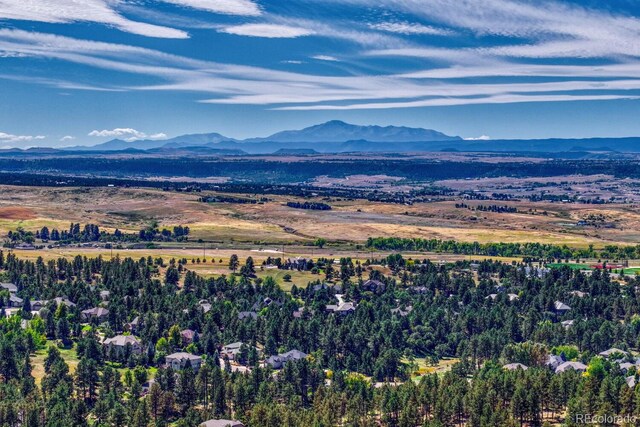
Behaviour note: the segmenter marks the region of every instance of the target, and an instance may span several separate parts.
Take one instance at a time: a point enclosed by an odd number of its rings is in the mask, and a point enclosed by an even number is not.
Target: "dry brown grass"
[[[362,201],[328,200],[334,210],[322,211],[291,209],[284,204],[293,197],[269,196],[272,201],[262,204],[249,205],[218,203],[207,204],[196,201],[201,194],[166,192],[160,190],[131,188],[57,188],[0,186],[0,235],[21,226],[34,231],[44,225],[50,228],[66,229],[70,222],[95,223],[108,230],[136,231],[156,220],[161,226],[188,225],[192,230],[191,241],[203,240],[215,244],[278,244],[308,243],[319,237],[338,242],[363,243],[369,237],[412,237],[448,239],[470,242],[522,242],[563,243],[574,246],[603,245],[613,243],[633,243],[640,240],[640,212],[628,205],[589,206],[564,204],[518,202],[505,203],[517,206],[522,213],[512,214],[472,211],[465,209],[456,209],[452,201],[414,204],[410,206]],[[575,227],[575,223],[588,213],[601,213],[617,224],[616,229],[595,229]],[[529,209],[537,211],[536,215],[527,213]],[[541,215],[541,211],[548,211],[548,216]]]

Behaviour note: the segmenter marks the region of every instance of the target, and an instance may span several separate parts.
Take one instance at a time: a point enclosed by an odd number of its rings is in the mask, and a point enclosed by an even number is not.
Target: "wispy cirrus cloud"
[[[149,135],[145,133],[132,128],[116,128],[111,130],[93,130],[87,135],[92,137],[111,138],[121,138],[128,142],[130,142],[142,139],[157,139],[159,140],[168,138],[165,133],[157,133]]]
[[[320,61],[337,62],[340,60],[334,56],[328,55],[315,55],[310,58],[315,59]]]
[[[314,31],[307,29],[295,26],[277,24],[261,23],[251,23],[245,24],[224,27],[219,30],[219,32],[241,36],[269,38],[295,38],[314,34]]]
[[[119,3],[106,0],[0,0],[0,19],[33,21],[51,23],[62,23],[81,22],[98,23],[114,27],[126,32],[150,37],[167,38],[187,38],[188,34],[182,30],[131,20],[118,13],[113,6]]]
[[[255,2],[251,0],[160,0],[164,2],[191,8],[221,14],[244,16],[259,16],[262,12],[259,5]]]
[[[376,30],[408,35],[449,35],[453,33],[452,31],[446,29],[415,23],[405,22],[386,22],[372,23],[368,24],[369,27]]]
[[[73,62],[98,68],[154,77],[159,83],[142,86],[129,86],[131,91],[189,91],[201,94],[205,103],[249,105],[262,105],[275,109],[302,110],[329,110],[406,108],[431,106],[528,102],[555,102],[581,100],[635,99],[640,92],[640,68],[638,64],[591,66],[575,66],[563,71],[552,66],[527,69],[525,65],[516,66],[510,71],[527,77],[526,81],[481,83],[477,82],[460,82],[450,68],[402,74],[328,76],[279,71],[266,68],[217,63],[168,54],[150,49],[13,30],[0,30],[0,50],[15,52]],[[529,81],[528,77],[541,76],[550,71],[565,77],[558,81]],[[472,74],[481,74],[488,69],[480,67]],[[567,80],[571,75],[582,76],[577,79]],[[140,138],[131,131],[127,137]]]

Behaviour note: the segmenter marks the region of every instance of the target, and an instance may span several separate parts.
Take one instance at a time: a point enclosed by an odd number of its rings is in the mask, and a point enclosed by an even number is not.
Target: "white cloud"
[[[316,56],[312,56],[311,58],[322,61],[336,62],[340,60],[339,59],[333,56],[325,55],[314,55]]]
[[[110,130],[94,130],[89,133],[88,136],[96,137],[109,138],[119,138],[123,139],[128,142],[130,142],[142,139],[166,139],[167,135],[164,133],[157,133],[149,135],[145,133],[132,128],[117,128]]]
[[[261,14],[261,9],[256,2],[249,0],[160,0],[165,2],[192,8],[220,14],[247,16],[257,16]]]
[[[465,138],[463,139],[470,141],[487,141],[491,140],[491,137],[486,135],[482,135],[478,137],[473,137]]]
[[[256,24],[244,24],[225,27],[219,30],[219,32],[243,36],[259,37],[266,38],[295,38],[314,34],[314,31],[304,28],[286,25],[263,23]]]
[[[30,135],[17,135],[0,132],[0,143],[19,143],[28,142],[36,140],[42,140],[46,138],[45,136],[39,135],[34,136]]]
[[[370,23],[368,26],[373,29],[389,32],[408,35],[448,35],[453,33],[449,30],[415,23],[403,22],[383,22],[381,23]]]
[[[188,38],[188,33],[177,29],[130,20],[117,12],[113,7],[119,2],[107,0],[0,0],[0,19],[34,21],[52,23],[90,22],[108,25],[130,33],[151,37],[170,38]]]
[[[432,106],[521,102],[557,102],[577,100],[593,100],[634,99],[640,91],[640,62],[631,60],[621,64],[589,65],[544,65],[511,62],[505,58],[474,49],[456,51],[449,49],[424,49],[407,53],[404,49],[390,50],[398,54],[422,54],[435,56],[444,65],[402,74],[384,74],[370,75],[355,71],[348,74],[328,76],[212,62],[168,54],[155,50],[125,45],[84,40],[18,30],[0,29],[0,50],[24,54],[34,57],[50,58],[117,72],[131,73],[148,77],[149,85],[124,88],[129,90],[160,91],[190,91],[201,95],[204,103],[243,105],[262,105],[280,109],[319,110],[403,108]],[[474,76],[494,78],[478,80],[462,80]],[[134,133],[123,137],[138,138]],[[388,50],[379,54],[391,55]]]
[[[64,137],[60,138],[60,141],[63,142],[74,140],[77,139],[73,136],[68,135],[66,136],[62,136]]]

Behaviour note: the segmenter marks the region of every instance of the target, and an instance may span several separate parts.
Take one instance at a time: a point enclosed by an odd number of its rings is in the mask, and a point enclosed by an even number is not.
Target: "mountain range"
[[[96,151],[103,152],[132,151],[181,154],[181,153],[230,155],[255,154],[271,154],[363,152],[422,152],[445,151],[476,152],[543,152],[548,153],[578,151],[593,152],[640,152],[640,138],[541,139],[535,140],[465,140],[458,136],[452,136],[430,129],[390,126],[363,126],[346,123],[337,119],[298,130],[287,130],[262,138],[251,138],[240,140],[224,136],[218,133],[190,134],[163,140],[140,140],[129,142],[118,139],[92,146],[78,146],[65,148],[64,151]]]

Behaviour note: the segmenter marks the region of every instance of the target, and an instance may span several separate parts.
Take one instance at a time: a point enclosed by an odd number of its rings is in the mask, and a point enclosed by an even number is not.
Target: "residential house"
[[[601,356],[605,358],[609,358],[615,356],[615,358],[621,358],[627,356],[629,353],[620,349],[616,348],[611,348],[600,353],[597,355]]]
[[[132,335],[118,335],[111,338],[108,338],[103,341],[103,345],[108,354],[119,357],[121,357],[125,355],[127,351],[127,347],[129,347],[132,354],[142,354],[142,345],[138,338]]]
[[[238,313],[238,318],[239,320],[250,319],[257,319],[258,316],[256,312],[250,311],[244,311]]]
[[[185,329],[180,332],[181,337],[183,346],[186,346],[198,340],[198,333],[190,329]]]
[[[245,427],[245,425],[239,421],[234,420],[220,419],[212,419],[201,423],[199,427]]]
[[[194,371],[198,371],[202,363],[202,358],[199,356],[184,352],[178,352],[167,356],[165,358],[166,365],[174,370],[181,370],[186,368],[189,364]]]
[[[48,304],[50,300],[35,300],[31,302],[31,306],[32,312],[38,312]],[[57,297],[52,300],[56,305],[64,304],[69,308],[75,307],[75,304],[65,297]]]
[[[382,282],[378,280],[367,280],[367,281],[363,283],[362,288],[365,290],[370,291],[376,293],[382,293],[386,290],[386,285]]]
[[[12,283],[8,283],[4,282],[5,283],[0,283],[0,288],[6,289],[9,293],[14,294],[18,292],[18,289],[16,285]]]
[[[565,362],[564,358],[562,356],[550,355],[549,356],[546,364],[550,369],[554,370],[559,366]]]
[[[346,315],[355,311],[356,307],[354,303],[350,302],[343,302],[337,305],[326,305],[326,311],[343,315]]]
[[[626,383],[630,389],[635,387],[637,382],[636,380],[636,376],[629,376],[625,378]]]
[[[132,333],[137,333],[141,325],[141,322],[139,316],[136,316],[132,321],[126,324],[128,330]]]
[[[588,295],[586,292],[578,291],[580,290],[577,290],[569,292],[570,295],[575,296],[579,298],[582,298]]]
[[[212,304],[207,300],[200,300],[199,303],[199,305],[202,309],[205,314],[211,310],[212,306]]]
[[[273,356],[266,359],[266,363],[270,365],[275,369],[279,369],[283,367],[287,363],[290,361],[300,360],[306,358],[307,354],[303,352],[296,350],[291,350],[291,351]]]
[[[107,319],[109,314],[109,310],[105,308],[101,307],[90,308],[92,309],[82,310],[81,315],[82,319],[86,321],[90,321],[94,320],[100,322],[105,322]]]
[[[503,366],[503,369],[511,371],[519,370],[517,369],[527,370],[528,368],[527,366],[520,363],[510,363],[512,364],[507,364]]]
[[[16,294],[11,294],[9,298],[8,305],[9,307],[18,308],[23,306],[24,301],[20,298],[15,295]]]
[[[571,310],[571,307],[564,303],[560,301],[555,301],[554,305],[554,309],[557,314],[563,314]]]
[[[565,362],[561,364],[555,369],[555,373],[561,373],[572,369],[579,372],[585,372],[587,368],[587,366],[580,362]]]
[[[406,317],[413,309],[413,307],[411,306],[407,306],[403,309],[402,307],[391,309],[391,313],[394,314],[398,315],[402,317]]]
[[[230,344],[223,346],[220,354],[221,356],[225,356],[229,359],[231,360],[235,360],[235,359],[240,352],[241,347],[245,344],[242,342],[235,342]]]
[[[576,320],[565,320],[567,321],[562,321],[561,324],[565,329],[569,329],[570,327],[574,325],[575,321]]]

